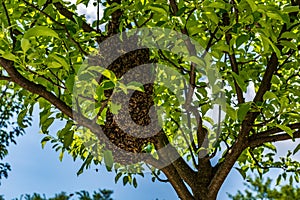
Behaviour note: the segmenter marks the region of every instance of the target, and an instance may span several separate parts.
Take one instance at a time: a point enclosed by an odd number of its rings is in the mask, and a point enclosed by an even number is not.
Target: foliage
[[[249,179],[249,183],[245,184],[247,188],[244,192],[238,191],[239,192],[235,195],[229,195],[230,198],[234,200],[251,200],[264,199],[273,200],[292,199],[299,199],[300,197],[300,188],[296,187],[291,184],[283,185],[279,187],[272,188],[271,185],[272,181],[269,177],[266,181],[261,180],[261,179],[257,177],[254,179]]]
[[[111,190],[107,190],[103,189],[105,190],[94,191],[92,195],[92,197],[89,192],[82,190],[84,191],[77,192],[69,194],[62,192],[58,194],[51,198],[46,198],[45,195],[41,195],[37,193],[35,193],[32,195],[27,194],[25,195],[21,195],[20,200],[24,199],[25,200],[68,200],[72,199],[85,200],[112,200],[112,198],[110,197],[113,192]],[[0,196],[0,200],[1,199],[5,200],[3,196]],[[18,198],[17,198],[13,200],[18,200]]]
[[[2,161],[8,154],[8,147],[11,143],[16,144],[15,137],[17,137],[24,134],[24,128],[30,125],[31,118],[24,113],[25,105],[23,104],[23,100],[22,95],[23,97],[25,91],[18,89],[14,92],[12,89],[14,85],[5,83],[0,86],[2,92],[0,98],[0,160]],[[11,170],[11,166],[7,163],[4,163],[0,162],[0,179],[9,177],[7,172]],[[18,124],[15,119],[16,117],[16,113],[20,113],[18,119],[17,118]]]
[[[275,142],[284,140],[297,141],[300,136],[300,94],[299,61],[300,39],[299,0],[283,1],[274,0],[266,1],[242,0],[214,0],[194,1],[172,0],[168,1],[122,0],[101,1],[79,0],[75,3],[58,0],[1,0],[0,15],[0,86],[10,85],[10,90],[2,92],[5,96],[21,93],[20,105],[24,101],[24,107],[19,111],[10,110],[18,115],[18,125],[23,128],[25,116],[30,115],[35,104],[39,106],[41,132],[45,134],[42,145],[50,142],[55,150],[61,152],[60,159],[67,153],[84,161],[77,174],[80,174],[94,162],[96,164],[105,163],[108,171],[114,170],[116,174],[115,181],[122,179],[124,185],[131,184],[137,188],[136,176],[143,175],[146,166],[153,172],[153,180],[170,182],[181,199],[214,199],[225,179],[236,162],[240,166],[236,168],[243,177],[254,171],[264,175],[271,168],[279,168],[283,170],[278,179],[290,178],[299,183],[299,162],[292,159],[292,155],[298,153],[300,145],[288,151],[286,156],[277,159]],[[131,78],[143,77],[138,81],[125,81],[123,75],[129,73],[131,69],[148,63],[156,63],[160,66],[169,66],[155,68],[158,75],[153,84],[142,83],[154,70],[142,73],[131,73]],[[147,136],[156,129],[146,127],[154,121],[160,123],[161,129],[154,137],[136,137],[137,128],[132,121],[140,127]],[[78,15],[78,4],[90,5],[96,9],[96,16],[91,17],[92,22],[88,23],[89,14]],[[56,135],[50,134],[48,128],[58,120],[63,120],[66,124]],[[208,111],[218,104],[218,113],[225,114],[224,120],[214,118]],[[158,29],[142,29],[135,33],[136,28],[153,28],[160,27],[160,34],[154,34]],[[158,117],[151,119],[152,107],[156,108]],[[218,163],[214,166],[210,163],[211,159],[217,159]],[[128,101],[122,95],[132,95]],[[166,176],[167,180],[161,179],[161,172]],[[123,128],[118,125],[118,121],[123,121]],[[139,45],[140,49],[129,49]],[[218,102],[218,97],[226,100]],[[180,33],[187,36],[179,38]],[[104,10],[100,17],[100,8]],[[152,36],[149,40],[142,38]],[[129,113],[124,112],[128,106]],[[157,48],[163,46],[168,48]]]

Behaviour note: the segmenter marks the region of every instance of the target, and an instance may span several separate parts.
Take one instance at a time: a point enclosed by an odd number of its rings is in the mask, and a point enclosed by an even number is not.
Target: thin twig
[[[182,133],[184,139],[188,146],[188,148],[190,152],[194,166],[198,167],[197,166],[197,164],[194,156],[193,151],[189,144],[188,140],[184,133],[183,129],[181,127],[178,122],[171,117],[171,121],[173,121],[175,123]],[[194,138],[189,138],[192,139]],[[194,151],[196,150],[195,148]]]
[[[4,9],[8,24],[9,28],[10,35],[12,40],[13,40],[13,48],[14,48],[16,43],[16,39],[13,34],[12,28],[13,28],[11,23],[8,11],[4,2],[5,1],[2,1],[2,5]]]
[[[97,27],[96,28],[97,32],[99,32],[99,28],[100,14],[100,2],[101,1],[97,0]]]
[[[5,76],[0,76],[0,80],[8,81],[12,81],[13,80],[9,77]]]
[[[164,59],[166,60],[173,65],[173,66],[179,70],[183,71],[181,72],[185,72],[189,73],[189,71],[181,66],[180,65],[178,66],[171,60],[165,56],[161,49],[159,49],[159,51],[158,51],[160,56]]]
[[[150,171],[151,169],[152,174],[156,177],[155,178],[161,182],[169,182],[169,180],[167,179],[162,179],[157,175],[159,174],[156,174],[154,170],[152,170],[150,166],[146,163],[146,167],[147,166]]]

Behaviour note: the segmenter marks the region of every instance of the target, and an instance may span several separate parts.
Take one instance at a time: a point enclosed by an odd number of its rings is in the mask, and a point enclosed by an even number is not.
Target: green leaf
[[[289,106],[289,99],[285,96],[284,96],[280,98],[280,103],[279,101],[280,105],[280,111],[278,112],[282,112],[285,108]]]
[[[269,99],[278,99],[277,95],[275,93],[268,91],[263,95],[263,100],[265,101]]]
[[[83,2],[87,0],[77,0],[76,3],[76,5],[78,5]]]
[[[115,86],[114,82],[113,82],[109,80],[106,80],[102,82],[101,85],[105,91],[106,90],[113,89]]]
[[[162,14],[167,14],[167,12],[164,7],[158,4],[151,4],[153,5],[149,6],[150,9]]]
[[[226,114],[231,118],[234,120],[238,119],[237,118],[237,111],[228,105],[226,105]]]
[[[282,175],[284,179],[285,180],[286,180],[287,174],[285,171]]]
[[[216,24],[218,24],[220,20],[218,16],[217,16],[215,12],[206,12],[205,14],[207,15],[208,19],[209,19]]]
[[[102,75],[106,77],[114,83],[118,82],[117,81],[117,79],[115,75],[112,71],[107,69],[101,68],[100,70],[99,68],[99,73],[100,71]]]
[[[150,143],[146,145],[144,149],[146,153],[151,153],[152,149],[152,145]]]
[[[28,29],[25,33],[23,38],[27,39],[31,37],[42,36],[47,36],[54,37],[59,39],[59,37],[57,33],[53,30],[45,26],[35,26],[35,27]]]
[[[108,19],[112,14],[113,13],[117,10],[120,9],[121,6],[122,5],[116,2],[113,2],[109,7],[105,9],[103,15],[103,19]],[[88,3],[85,5],[88,5],[89,0],[82,0],[86,2]]]
[[[124,176],[123,179],[123,183],[124,187],[128,182],[129,180],[128,176]]]
[[[249,36],[247,35],[242,35],[238,36],[238,38],[236,40],[236,48],[240,47],[242,44],[248,40],[249,40]]]
[[[43,133],[46,133],[49,127],[53,122],[55,118],[53,117],[51,117],[47,119],[42,123],[41,124],[41,128]]]
[[[176,16],[180,16],[186,11],[187,7],[183,7],[181,8],[177,11]]]
[[[88,168],[90,165],[93,158],[93,157],[90,153],[86,158],[84,162],[80,168],[77,173],[77,177],[78,176],[83,173],[84,168]]]
[[[284,32],[281,36],[281,38],[293,39],[297,39],[298,37],[296,33],[290,32]]]
[[[282,175],[280,174],[277,179],[276,181],[276,185],[279,185],[281,181],[282,177]]]
[[[49,66],[48,67],[52,69],[57,69],[62,67],[63,66],[59,63],[55,61],[53,61],[47,65]]]
[[[202,115],[205,115],[207,112],[211,107],[209,104],[203,104],[205,105],[201,106],[201,111]]]
[[[278,46],[274,45],[274,43],[268,38],[262,35],[261,38],[262,36],[263,41],[264,41],[273,48],[274,52],[275,52],[277,57],[279,58],[281,56],[281,52],[280,51],[277,47]],[[265,47],[266,49],[268,48],[266,47]]]
[[[68,89],[72,94],[74,85],[75,77],[73,74],[69,76],[68,77],[66,80],[65,84],[67,89]]]
[[[111,101],[110,105],[110,109],[113,114],[118,114],[118,112],[121,108],[121,104],[112,103]]]
[[[269,18],[277,20],[284,21],[282,17],[279,13],[275,12],[267,12],[266,14]]]
[[[53,59],[57,61],[62,66],[67,70],[69,69],[69,65],[65,59],[66,58],[64,58],[59,55],[54,54],[50,54],[49,57],[49,59],[53,60]]]
[[[23,109],[25,110],[22,110],[19,114],[17,118],[17,122],[20,127],[22,128],[26,128],[28,126],[24,124],[23,121],[26,115],[28,110],[27,109]]]
[[[49,107],[44,107],[44,109],[41,113],[40,111],[40,117],[39,126],[43,126],[42,125],[49,117],[52,113],[53,112],[51,112]],[[40,102],[40,107],[41,109],[42,105]]]
[[[128,90],[127,86],[123,83],[122,82],[118,82],[117,85],[117,87],[121,89],[125,94],[128,94]],[[97,89],[98,89],[98,88],[97,87]],[[103,90],[103,89],[102,88],[102,90]]]
[[[115,182],[116,184],[122,175],[122,173],[118,173],[115,178]]]
[[[288,13],[295,12],[299,12],[299,6],[285,6],[282,11],[283,12]]]
[[[21,47],[24,53],[24,54],[30,49],[31,45],[28,39],[22,38],[21,43]]]
[[[296,173],[294,176],[295,179],[298,184],[299,182],[299,174]]]
[[[295,131],[296,130],[292,130],[290,127],[283,125],[281,125],[277,124],[276,127],[277,127],[284,131],[290,136],[292,137],[290,138],[293,138],[293,134]]]
[[[45,136],[41,141],[42,148],[44,148],[47,142],[51,140],[53,138],[50,136]]]
[[[246,0],[249,5],[251,8],[252,12],[253,12],[257,10],[257,6],[255,2],[252,0]]]
[[[62,150],[59,155],[59,161],[62,162],[64,155],[64,151]]]
[[[206,65],[203,59],[196,56],[187,56],[182,59],[185,61],[190,61],[198,65],[198,67],[204,67]]]
[[[108,150],[105,150],[103,153],[104,161],[106,168],[108,171],[112,171],[113,164],[114,162],[112,152]]]
[[[214,50],[218,50],[224,52],[229,52],[230,50],[230,49],[229,45],[221,43],[221,44],[216,45],[218,46],[214,46]]]
[[[48,0],[38,0],[38,4],[39,6],[43,6],[47,1]]]
[[[4,52],[6,53],[2,54],[2,57],[8,60],[15,61],[13,62],[17,61],[17,57],[13,54],[10,52]]]
[[[264,52],[267,53],[269,52],[269,47],[270,45],[267,39],[265,39],[267,38],[262,36],[261,39],[263,44]]]
[[[264,146],[274,152],[277,152],[276,146],[275,146],[271,143],[265,143]]]
[[[84,167],[84,165],[82,165],[79,170],[78,170],[76,174],[78,175],[76,176],[78,176],[83,173]]]
[[[297,51],[298,49],[297,45],[294,43],[289,41],[283,40],[281,40],[280,43],[282,46],[288,47],[292,49]]]
[[[242,90],[244,92],[246,92],[247,88],[247,86],[245,82],[245,81],[242,76],[238,75],[234,72],[231,72],[238,85]]]
[[[133,184],[134,188],[137,188],[137,183],[136,178],[133,178]]]
[[[210,3],[206,6],[209,7],[216,8],[225,9],[225,3],[221,2],[214,2]]]
[[[245,104],[241,104],[237,112],[237,117],[239,121],[243,121],[245,117],[251,106],[249,103],[243,103]]]
[[[66,149],[68,147],[72,144],[73,140],[74,132],[72,131],[67,131],[64,135],[64,137],[63,144]]]
[[[133,81],[133,82],[128,83],[126,87],[128,88],[126,89],[136,90],[137,91],[144,92],[144,89],[143,84],[142,84],[138,82]]]
[[[295,155],[300,149],[300,145],[299,143],[295,149],[294,148],[293,155]]]

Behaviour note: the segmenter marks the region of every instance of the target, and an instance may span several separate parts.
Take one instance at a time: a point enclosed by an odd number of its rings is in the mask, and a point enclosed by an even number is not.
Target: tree
[[[26,200],[48,200],[46,199],[53,200],[67,200],[75,198],[81,200],[112,200],[112,198],[110,197],[113,192],[111,190],[107,190],[103,189],[105,190],[99,190],[98,192],[94,191],[92,195],[92,197],[89,192],[85,191],[75,192],[75,194],[71,193],[72,194],[68,194],[64,192],[54,195],[56,196],[52,198],[46,198],[45,195],[42,195],[35,193],[32,195],[27,194],[25,195],[21,195],[20,200],[24,198]],[[0,199],[3,200],[4,200],[4,198],[1,194]],[[13,200],[18,200],[18,198],[17,198]]]
[[[292,180],[299,181],[299,163],[290,157],[300,149],[300,145],[289,151],[286,157],[277,159],[275,142],[286,140],[296,141],[300,137],[299,64],[300,35],[299,30],[299,0],[283,1],[224,0],[186,1],[144,1],[118,0],[100,1],[78,0],[75,4],[58,0],[21,1],[11,0],[2,1],[0,11],[1,26],[0,47],[1,85],[10,84],[12,93],[22,92],[19,102],[24,107],[17,117],[20,126],[25,116],[31,116],[34,105],[39,104],[41,130],[45,135],[42,145],[50,141],[54,149],[61,152],[60,159],[65,152],[84,161],[78,175],[92,164],[105,163],[108,171],[115,170],[117,182],[122,176],[124,185],[128,183],[137,186],[136,176],[141,175],[148,168],[152,171],[153,180],[169,182],[181,199],[215,199],[221,186],[236,162],[236,169],[245,177],[249,172],[255,170],[264,175],[271,168],[283,169],[280,179],[292,176]],[[96,7],[97,13],[90,24],[86,16],[77,14],[77,4],[90,4]],[[55,120],[64,120],[66,124],[55,136],[49,134],[48,128]],[[212,159],[218,159],[217,164],[212,165]],[[100,9],[105,9],[101,17]],[[251,90],[255,95],[249,96]]]
[[[245,192],[238,191],[238,192],[235,196],[231,195],[229,195],[230,198],[234,200],[235,199],[241,200],[243,199],[247,200],[266,199],[278,200],[283,199],[299,199],[300,195],[300,189],[290,184],[284,185],[278,188],[272,188],[271,185],[272,181],[269,177],[266,181],[261,180],[259,177],[254,178],[256,179],[251,179],[249,180],[250,184],[244,184],[249,188],[245,190]]]

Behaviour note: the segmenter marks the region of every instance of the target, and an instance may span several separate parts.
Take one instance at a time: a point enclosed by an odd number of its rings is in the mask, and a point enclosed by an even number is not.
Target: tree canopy
[[[66,192],[62,192],[58,194],[55,194],[55,196],[51,198],[47,198],[46,195],[42,195],[37,193],[35,193],[32,195],[27,194],[25,195],[21,195],[20,200],[24,199],[27,200],[64,200],[75,199],[75,198],[79,200],[112,200],[112,198],[110,197],[113,192],[110,190],[104,190],[106,189],[103,190],[95,191],[91,194],[88,192],[84,190],[78,192],[67,194]],[[1,194],[0,198],[1,200],[5,200],[5,199]],[[18,200],[18,198],[13,199],[16,200]]]
[[[35,107],[39,111],[41,131],[45,134],[42,144],[51,143],[56,151],[60,151],[60,160],[66,152],[76,159],[83,159],[78,175],[91,165],[104,163],[108,171],[116,171],[116,181],[122,178],[123,183],[137,186],[136,176],[141,176],[149,169],[153,175],[153,181],[169,182],[181,199],[216,199],[219,190],[234,165],[244,178],[254,170],[263,175],[273,168],[283,169],[277,180],[289,178],[299,183],[300,163],[292,158],[300,148],[290,149],[285,157],[277,158],[275,142],[287,140],[297,142],[300,135],[300,96],[299,59],[300,41],[299,0],[269,1],[241,0],[211,0],[195,1],[171,0],[167,1],[123,0],[78,0],[74,2],[58,0],[1,0],[0,15],[0,61],[1,111],[6,112],[1,119],[6,126],[10,126],[9,121],[15,114],[19,128],[27,127]],[[79,4],[96,8],[95,16],[77,14]],[[49,133],[49,127],[59,120],[65,121],[65,126],[55,134]],[[8,128],[5,133],[10,130],[18,136],[18,129]]]
[[[291,199],[299,199],[300,197],[300,189],[299,187],[295,187],[291,184],[284,185],[279,187],[275,188],[271,186],[272,181],[269,177],[264,182],[261,178],[257,177],[254,179],[248,179],[249,183],[245,184],[247,188],[244,192],[240,191],[240,189],[236,195],[229,195],[230,198],[234,200],[250,200],[265,199],[272,200]]]

